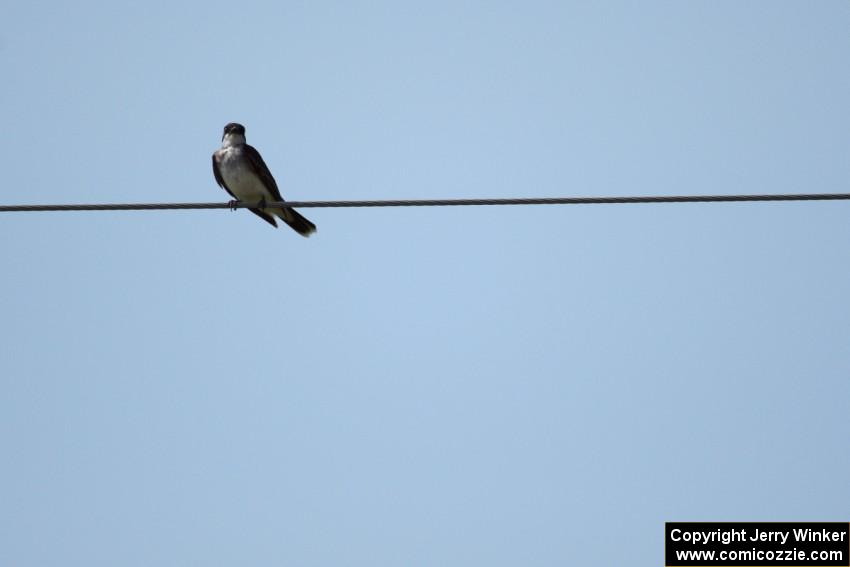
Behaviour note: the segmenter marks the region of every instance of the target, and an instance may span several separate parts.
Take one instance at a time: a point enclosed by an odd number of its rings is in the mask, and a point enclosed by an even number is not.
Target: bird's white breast
[[[261,181],[250,167],[246,156],[241,154],[241,149],[237,147],[222,148],[218,153],[219,159],[219,171],[226,185],[239,201],[258,201],[263,198],[269,199],[271,198]]]

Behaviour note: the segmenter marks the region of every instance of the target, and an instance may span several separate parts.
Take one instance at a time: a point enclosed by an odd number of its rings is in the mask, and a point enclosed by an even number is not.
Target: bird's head
[[[223,146],[238,144],[243,144],[246,142],[245,133],[245,128],[241,124],[235,123],[228,123],[224,128],[222,138]]]

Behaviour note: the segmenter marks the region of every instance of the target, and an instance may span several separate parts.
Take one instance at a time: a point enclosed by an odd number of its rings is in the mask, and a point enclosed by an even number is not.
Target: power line
[[[850,200],[850,193],[827,193],[823,194],[774,194],[650,196],[521,198],[471,199],[372,200],[281,201],[270,201],[264,204],[266,208],[327,208],[457,206],[528,205],[626,204],[655,203],[736,202],[777,201],[805,201]],[[237,202],[209,202],[205,203],[147,203],[0,205],[0,212],[92,211],[133,210],[231,209],[256,207],[258,203]]]

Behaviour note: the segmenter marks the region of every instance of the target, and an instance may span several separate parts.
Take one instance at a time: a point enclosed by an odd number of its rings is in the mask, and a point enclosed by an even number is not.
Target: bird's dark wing
[[[270,224],[277,229],[277,224],[273,216],[267,213],[260,209],[256,208],[252,208],[248,210],[261,218]]]
[[[226,185],[222,176],[220,172],[216,153],[213,153],[212,158],[212,163],[213,171],[215,179],[219,186],[223,188],[235,199],[237,198],[230,190]]]
[[[283,201],[277,185],[273,177],[258,151],[252,146],[245,144],[245,153],[254,170],[260,178],[260,179],[274,199],[278,201]]]

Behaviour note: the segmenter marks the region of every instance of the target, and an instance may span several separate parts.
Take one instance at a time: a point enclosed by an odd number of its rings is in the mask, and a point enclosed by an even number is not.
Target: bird
[[[212,153],[212,166],[216,182],[234,198],[231,205],[239,201],[258,204],[249,210],[276,228],[275,216],[280,218],[301,236],[308,237],[316,231],[316,226],[292,208],[266,208],[266,201],[283,201],[276,182],[260,154],[256,149],[246,143],[245,127],[238,123],[228,123],[223,130],[221,148]]]

